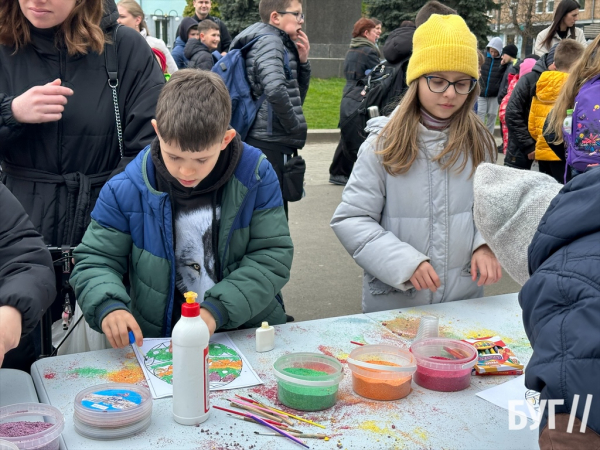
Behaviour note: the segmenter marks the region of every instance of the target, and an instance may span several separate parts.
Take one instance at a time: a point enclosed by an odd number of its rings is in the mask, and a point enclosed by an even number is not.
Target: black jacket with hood
[[[503,77],[507,68],[506,64],[501,64],[501,58],[492,58],[491,56],[487,56],[484,63],[481,68],[481,75],[480,82],[482,86],[480,96],[483,97],[490,98],[497,97],[499,92]]]
[[[407,26],[398,28],[392,31],[387,38],[383,48],[383,57],[390,63],[395,64],[411,56],[413,47],[413,36],[416,30],[416,26]]]
[[[231,44],[232,40],[231,36],[226,26],[219,18],[208,15],[205,19],[200,19],[197,15],[193,15],[192,19],[199,23],[203,20],[207,19],[212,21],[216,23],[219,27],[220,35],[220,41],[217,50],[219,53],[224,52],[228,52]]]
[[[508,68],[505,71],[499,88],[498,97],[498,104],[500,105],[507,94],[509,85],[508,78],[510,74],[517,75],[519,74],[521,61],[520,59],[516,59],[516,60],[509,64],[507,64]]]
[[[117,35],[118,85],[118,100],[123,132],[123,158],[120,154],[112,91],[108,84],[105,55],[91,52],[86,55],[69,55],[64,44],[53,29],[42,30],[31,27],[32,42],[16,52],[14,47],[0,45],[0,160],[2,167],[2,180],[24,207],[35,227],[42,235],[47,244],[55,246],[78,244],[89,221],[89,216],[102,186],[112,173],[125,167],[155,136],[151,123],[164,78],[151,50],[142,35],[134,30],[121,25]],[[74,92],[68,99],[60,121],[37,124],[20,124],[12,117],[12,100],[32,87],[46,84],[58,78]],[[105,0],[105,11],[100,27],[111,36],[118,17],[118,12],[114,0]]]
[[[190,39],[186,44],[184,51],[184,55],[188,60],[187,68],[192,68],[210,71],[213,66],[215,61],[212,53],[207,46],[198,39]]]
[[[536,93],[536,89],[537,83],[542,73],[548,70],[548,66],[553,63],[553,54],[548,53],[539,59],[534,66],[531,72],[526,74],[522,77],[518,81],[507,104],[505,118],[507,127],[509,132],[507,150],[504,163],[507,166],[524,169],[529,169],[533,161],[528,159],[528,154],[534,151],[536,142],[529,133],[528,124],[531,105],[532,100]]]
[[[240,48],[256,37],[262,36],[251,48],[246,57],[246,70],[253,94],[257,99],[264,93],[266,97],[248,134],[250,144],[262,149],[261,142],[270,146],[276,145],[294,149],[304,148],[307,134],[307,126],[302,107],[309,86],[311,71],[310,62],[300,64],[297,47],[287,33],[269,24],[257,23],[242,31],[232,42],[231,48]],[[290,73],[286,73],[284,66],[285,51],[288,56]]]

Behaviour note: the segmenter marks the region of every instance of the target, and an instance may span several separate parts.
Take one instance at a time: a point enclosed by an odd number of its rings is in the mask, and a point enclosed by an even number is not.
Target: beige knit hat
[[[529,279],[527,251],[540,222],[554,196],[564,187],[551,177],[542,173],[511,168],[483,162],[477,169],[474,178],[474,217],[476,226],[502,266],[515,281],[522,285]]]

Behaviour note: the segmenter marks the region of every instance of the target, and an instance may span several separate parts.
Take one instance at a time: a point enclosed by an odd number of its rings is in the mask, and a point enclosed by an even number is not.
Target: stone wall
[[[307,34],[311,44],[310,58],[312,70],[312,76],[318,78],[343,77],[343,64],[345,56],[348,50],[354,24],[361,16],[361,0],[303,0],[303,10],[306,16],[306,20],[303,29]]]

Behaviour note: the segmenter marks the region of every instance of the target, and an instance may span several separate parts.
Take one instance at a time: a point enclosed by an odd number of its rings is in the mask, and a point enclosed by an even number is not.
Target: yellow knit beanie
[[[478,80],[479,74],[477,47],[477,39],[470,31],[464,20],[459,15],[441,15],[433,14],[427,21],[416,29],[413,38],[413,53],[409,61],[407,72],[407,85],[423,75],[434,72],[449,71],[462,72]]]

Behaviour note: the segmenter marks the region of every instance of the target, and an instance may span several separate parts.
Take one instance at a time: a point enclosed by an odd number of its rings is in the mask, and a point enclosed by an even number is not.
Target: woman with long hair
[[[473,216],[473,175],[478,165],[485,161],[494,161],[497,147],[492,136],[472,110],[479,95],[477,41],[462,18],[456,15],[434,15],[416,30],[413,40],[414,50],[407,69],[408,90],[391,116],[369,120],[368,129],[371,133],[362,146],[352,174],[342,194],[342,200],[331,221],[333,231],[349,253],[364,270],[362,312],[369,312],[482,297],[484,285],[495,283],[501,276],[500,265],[476,228]]]
[[[344,74],[346,78],[346,83],[343,93],[345,94],[361,79],[380,62],[381,58],[380,51],[376,44],[377,39],[379,35],[375,23],[371,19],[361,18],[355,23],[349,50],[346,55],[344,65]],[[346,150],[343,143],[343,138],[340,142],[334,154],[333,160],[329,170],[330,174],[329,182],[338,185],[345,185],[352,170],[356,155],[350,154]],[[345,116],[342,110],[340,115]],[[345,104],[342,102],[341,106]]]
[[[21,0],[0,2],[0,150],[1,180],[20,202],[47,245],[57,247],[78,245],[90,220],[90,214],[102,187],[109,177],[137,155],[155,136],[151,123],[164,78],[149,47],[140,34],[126,27],[120,27],[116,33],[118,13],[114,0]],[[27,370],[31,360],[26,360],[22,366]]]
[[[581,8],[578,2],[574,0],[562,0],[557,7],[554,15],[552,24],[547,28],[543,30],[537,35],[534,48],[534,54],[541,56],[549,52],[552,47],[563,39],[574,39],[584,45],[586,45],[586,41],[584,33],[582,29],[575,26]]]
[[[151,48],[159,50],[166,57],[167,71],[164,73],[172,74],[178,70],[177,65],[163,40],[151,36],[144,17],[144,13],[140,5],[134,0],[122,0],[117,3],[119,14],[118,22],[122,25],[132,28],[139,32],[144,37]]]

